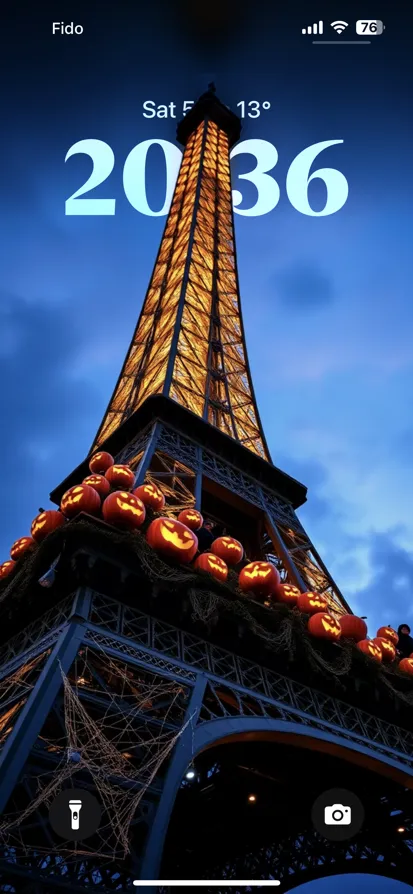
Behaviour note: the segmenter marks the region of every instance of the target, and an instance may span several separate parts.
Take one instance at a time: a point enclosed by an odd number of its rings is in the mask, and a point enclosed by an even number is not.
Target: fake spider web
[[[3,856],[14,862],[31,855],[44,856],[45,866],[53,856],[67,863],[68,859],[88,856],[124,861],[130,853],[134,826],[141,802],[183,731],[191,720],[184,722],[188,690],[181,684],[115,659],[102,652],[87,648],[81,650],[69,675],[62,672],[61,721],[64,735],[56,736],[49,716],[31,755],[53,755],[54,765],[43,773],[36,773],[35,790],[23,809],[3,816],[0,825],[0,838]],[[85,788],[91,790],[101,804],[102,816],[100,827],[94,836],[79,843],[54,839],[56,843],[48,846],[45,838],[33,841],[33,829],[47,825],[50,840],[48,813],[50,806],[61,790],[71,788]],[[33,784],[27,768],[22,785]]]

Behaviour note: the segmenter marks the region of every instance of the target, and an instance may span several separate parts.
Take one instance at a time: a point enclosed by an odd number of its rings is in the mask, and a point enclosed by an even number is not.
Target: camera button
[[[317,831],[325,838],[332,841],[345,841],[355,836],[360,830],[364,821],[365,811],[360,799],[352,792],[345,789],[331,789],[324,792],[317,798],[312,807],[312,822]]]

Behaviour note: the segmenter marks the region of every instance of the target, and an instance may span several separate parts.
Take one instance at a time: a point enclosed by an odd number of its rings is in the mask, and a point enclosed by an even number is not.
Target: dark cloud
[[[314,265],[304,263],[279,272],[273,275],[271,284],[275,290],[277,300],[287,308],[297,311],[304,311],[330,306],[334,300],[334,291],[331,279]]]
[[[0,411],[2,437],[0,444],[0,467],[2,474],[2,488],[3,504],[7,506],[7,516],[3,515],[0,524],[1,560],[5,560],[11,541],[26,533],[39,505],[48,505],[48,493],[69,471],[88,449],[89,444],[85,441],[88,411],[94,402],[93,390],[83,381],[77,380],[73,373],[78,351],[83,345],[85,334],[77,330],[73,309],[28,302],[21,298],[2,294],[0,298]],[[26,530],[22,530],[22,518],[26,520]],[[95,432],[90,431],[90,441]]]
[[[372,577],[370,583],[356,594],[358,604],[379,623],[397,626],[405,621],[413,627],[413,609],[411,595],[413,591],[413,554],[402,547],[396,542],[396,538],[400,536],[400,532],[396,531],[390,533],[377,533],[370,536],[369,541],[369,554]]]

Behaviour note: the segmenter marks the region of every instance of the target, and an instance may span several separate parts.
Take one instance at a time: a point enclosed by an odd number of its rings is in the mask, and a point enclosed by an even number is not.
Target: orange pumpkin
[[[135,480],[135,473],[126,465],[118,465],[112,465],[107,470],[105,474],[106,479],[108,480],[112,488],[128,489],[134,486]]]
[[[10,550],[10,555],[12,560],[15,561],[32,549],[36,545],[34,539],[28,536],[20,538],[14,542]]]
[[[101,500],[99,495],[93,487],[83,484],[81,485],[76,485],[66,491],[61,500],[60,508],[65,517],[70,519],[83,512],[93,515],[95,515],[99,512],[101,505]]]
[[[108,495],[110,490],[110,486],[109,482],[103,475],[99,474],[93,474],[88,476],[83,480],[82,484],[92,487],[99,495],[99,496],[103,498]]]
[[[287,582],[279,583],[274,592],[273,597],[278,601],[288,605],[292,607],[296,606],[300,592],[299,588]]]
[[[413,658],[404,658],[399,661],[398,668],[401,671],[409,675],[413,675]]]
[[[230,566],[236,566],[242,559],[244,554],[244,550],[240,542],[233,538],[228,536],[222,536],[215,539],[211,546],[211,551],[225,561]]]
[[[307,627],[310,634],[315,637],[336,641],[340,639],[341,635],[341,628],[338,620],[334,616],[329,613],[323,612],[318,612],[310,616]]]
[[[381,663],[383,658],[382,654],[382,650],[378,644],[372,640],[365,639],[357,642],[357,648],[369,657],[376,661],[376,662]]]
[[[397,633],[394,629],[389,626],[382,626],[377,632],[376,636],[382,638],[386,639],[392,642],[397,647],[399,637]]]
[[[57,528],[65,523],[65,517],[60,511],[54,510],[45,510],[35,517],[31,526],[31,534],[36,542],[40,542],[44,540],[48,534],[49,534]]]
[[[146,510],[144,504],[136,495],[129,492],[129,491],[118,491],[111,493],[105,500],[102,507],[102,512],[104,520],[110,524],[126,528],[138,528],[144,523],[146,515]]]
[[[146,535],[147,542],[156,550],[168,557],[176,560],[183,564],[187,564],[192,561],[198,549],[198,540],[194,532],[185,525],[177,520],[166,517],[160,517],[151,522],[147,530]]]
[[[395,660],[396,654],[396,646],[392,642],[381,637],[376,637],[371,641],[378,645],[381,650],[383,663],[390,663]]]
[[[114,464],[114,460],[113,456],[106,452],[96,452],[91,458],[89,462],[89,466],[90,472],[104,475],[109,468]]]
[[[201,514],[198,510],[194,509],[185,509],[180,512],[178,516],[178,520],[184,524],[192,530],[197,531],[202,527],[203,523],[203,518]]]
[[[16,564],[13,560],[8,560],[1,564],[0,565],[0,580],[4,579],[14,572]]]
[[[346,614],[341,616],[340,617],[340,625],[342,632],[342,637],[358,642],[367,638],[367,625],[363,619],[351,614]]]
[[[264,561],[255,561],[248,564],[241,570],[238,580],[240,588],[246,592],[251,592],[258,595],[267,596],[276,593],[280,583],[280,576],[278,570],[271,563]]]
[[[328,612],[328,600],[324,595],[311,591],[299,594],[297,605],[300,611],[311,615],[320,612]]]
[[[132,494],[136,495],[143,502],[145,506],[149,507],[156,511],[160,511],[165,505],[165,497],[160,488],[152,482],[146,482],[135,489]]]
[[[228,567],[224,561],[213,553],[205,552],[198,556],[194,564],[194,568],[207,572],[220,581],[226,581],[228,574]]]

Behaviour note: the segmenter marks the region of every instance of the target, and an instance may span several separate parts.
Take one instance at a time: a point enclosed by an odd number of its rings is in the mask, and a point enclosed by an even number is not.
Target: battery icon
[[[381,20],[358,20],[356,23],[356,33],[360,35],[365,35],[369,36],[382,34],[385,26]]]

